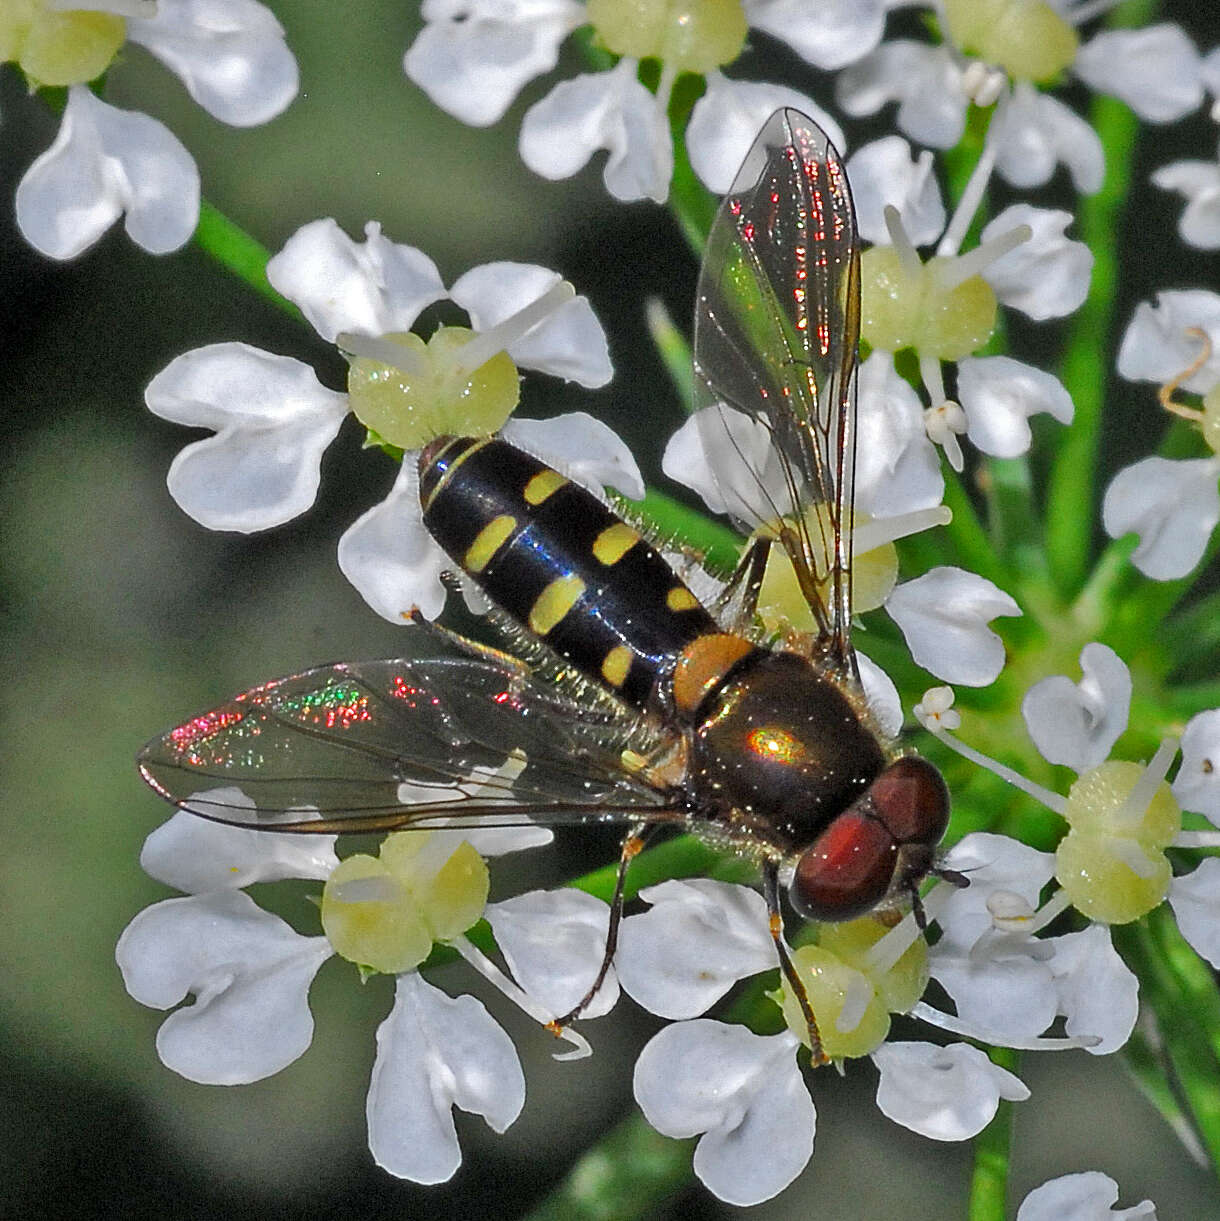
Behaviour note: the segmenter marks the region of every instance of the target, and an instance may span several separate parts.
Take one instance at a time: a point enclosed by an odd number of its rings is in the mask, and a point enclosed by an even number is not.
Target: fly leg
[[[753,625],[764,574],[772,540],[757,535],[750,543],[725,587],[710,609],[725,631],[739,633]]]
[[[829,1057],[825,1054],[816,1019],[805,988],[798,975],[783,937],[783,925],[779,901],[778,878],[778,868],[774,862],[767,862],[763,869],[764,895],[768,909],[769,929],[776,948],[782,973],[797,1000],[806,1022],[810,1041],[811,1063],[816,1067],[829,1062]]]
[[[604,955],[593,984],[573,1009],[548,1023],[546,1027],[558,1036],[564,1028],[580,1017],[581,1013],[593,1000],[602,986],[613,962],[624,901],[624,889],[628,867],[631,861],[643,848],[650,828],[644,823],[637,823],[632,826],[622,843],[614,890],[610,906],[610,911]]]

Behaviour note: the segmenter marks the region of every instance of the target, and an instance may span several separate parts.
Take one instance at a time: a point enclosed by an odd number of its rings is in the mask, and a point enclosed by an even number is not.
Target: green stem
[[[203,251],[270,302],[300,322],[307,322],[299,309],[275,290],[267,279],[266,266],[270,256],[268,250],[204,199],[200,206],[200,216],[193,240]]]
[[[692,1181],[691,1154],[694,1140],[676,1141],[658,1134],[637,1114],[619,1123],[576,1162],[557,1188],[528,1217],[528,1221],[628,1221],[653,1215],[662,1203],[686,1187]]]
[[[1155,1018],[1161,1042],[1161,1053],[1177,1094],[1184,1102],[1194,1130],[1207,1153],[1213,1172],[1220,1178],[1220,998],[1215,975],[1183,939],[1167,905],[1163,905],[1141,921],[1114,930],[1116,943],[1140,980],[1141,1003]]]
[[[1095,473],[1105,396],[1111,367],[1112,333],[1118,284],[1118,243],[1115,239],[1122,229],[1139,121],[1125,103],[1099,95],[1091,104],[1089,118],[1105,149],[1106,175],[1101,191],[1082,200],[1078,217],[1079,237],[1095,255],[1088,297],[1073,317],[1060,376],[1075,405],[1075,419],[1058,446],[1050,477],[1046,516],[1047,550],[1055,583],[1065,599],[1076,595],[1086,579],[1093,540],[1096,499]],[[1112,14],[1111,24],[1145,25],[1156,7],[1155,0],[1133,0]]]
[[[995,1117],[974,1141],[974,1161],[968,1213],[969,1221],[1005,1221],[1013,1119],[1013,1104],[1001,1098]],[[989,1056],[995,1064],[1012,1072],[1019,1069],[1019,1054],[1008,1049],[992,1048]]]

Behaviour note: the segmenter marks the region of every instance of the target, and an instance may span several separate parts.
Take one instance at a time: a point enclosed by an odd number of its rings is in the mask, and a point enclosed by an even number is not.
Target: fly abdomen
[[[437,542],[496,603],[584,673],[633,706],[644,708],[660,677],[671,670],[675,656],[697,636],[718,630],[714,620],[653,547],[589,492],[530,455],[497,438],[440,438],[426,449],[420,458],[420,494],[424,523]]]

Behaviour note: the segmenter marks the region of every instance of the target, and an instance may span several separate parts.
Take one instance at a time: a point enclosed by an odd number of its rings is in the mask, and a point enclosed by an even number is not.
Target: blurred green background
[[[0,857],[0,1216],[29,1217],[511,1217],[530,1210],[587,1146],[629,1113],[633,1058],[654,1026],[628,1002],[586,1029],[598,1053],[583,1064],[552,1064],[550,1039],[491,1001],[520,1048],[530,1091],[524,1115],[503,1138],[459,1116],[465,1163],[453,1183],[433,1189],[393,1181],[370,1164],[363,1112],[376,1026],[389,1007],[388,980],[355,988],[352,968],[332,960],[311,993],[317,1026],[313,1049],[281,1075],[237,1089],[190,1085],[159,1065],[152,1042],[161,1017],[127,998],[113,962],[113,943],[133,914],[169,893],[138,870],[139,845],[168,811],[139,784],[131,759],[147,737],[258,680],[329,660],[394,655],[400,631],[370,613],[336,569],[335,544],[344,527],[386,493],[394,474],[388,459],[362,454],[353,428],[326,455],[319,503],[297,522],[254,539],[208,533],[178,512],[163,486],[169,460],[192,435],[147,413],[142,388],[178,352],[235,338],[314,363],[325,383],[341,388],[344,371],[335,351],[244,289],[192,248],[160,260],[137,250],[118,229],[74,264],[52,264],[29,251],[12,227],[12,191],[30,161],[53,140],[57,120],[8,67],[0,70],[0,413],[5,445],[0,477],[5,685],[0,773],[4,850]],[[539,181],[521,165],[514,146],[521,113],[551,82],[533,85],[503,123],[477,132],[440,113],[401,74],[401,55],[419,27],[416,4],[349,5],[286,0],[273,4],[302,67],[302,96],[279,121],[247,132],[221,126],[189,101],[178,80],[133,46],[109,77],[108,100],[162,117],[197,157],[207,198],[273,250],[303,222],[332,215],[354,236],[374,217],[391,238],[423,247],[449,282],[473,264],[503,258],[552,265],[591,298],[611,337],[616,380],[600,393],[530,378],[521,413],[538,416],[584,407],[612,423],[633,447],[650,482],[659,482],[660,443],[678,423],[678,404],[646,339],[642,304],[656,294],[680,320],[690,313],[696,265],[666,212],[651,205],[610,205],[596,168],[564,184]],[[1119,1180],[1124,1204],[1153,1197],[1163,1218],[1220,1216],[1215,1187],[1128,1082],[1120,1061],[1073,1054],[1025,1059],[1034,1099],[1018,1108],[1014,1200],[1048,1176],[1099,1168]],[[793,1189],[749,1214],[756,1219],[961,1216],[971,1149],[926,1143],[878,1115],[871,1067],[854,1065],[846,1080],[820,1072],[814,1089],[820,1120],[813,1163]],[[1179,204],[1142,185],[1127,218],[1124,323],[1134,300],[1158,287],[1218,284],[1217,258],[1184,251],[1173,232]],[[558,880],[612,858],[612,840],[569,837],[537,860],[494,871],[500,894]],[[1214,153],[1214,129],[1202,115],[1141,144],[1136,180],[1166,160]],[[828,102],[827,82],[762,40],[737,75],[787,80]],[[1132,454],[1147,452],[1159,427],[1145,392],[1115,384],[1114,410]],[[689,1189],[663,1215],[715,1218],[739,1213]],[[1215,16],[1185,2],[1167,8],[1207,47],[1216,42]],[[313,914],[303,892],[285,888],[272,898],[284,916],[305,928]],[[461,965],[445,985],[473,990]],[[1039,332],[1053,361],[1056,331]]]

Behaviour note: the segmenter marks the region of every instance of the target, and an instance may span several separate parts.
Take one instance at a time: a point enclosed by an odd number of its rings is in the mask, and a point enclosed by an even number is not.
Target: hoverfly
[[[171,802],[219,822],[296,832],[391,831],[415,827],[618,822],[627,825],[602,970],[584,1002],[552,1025],[566,1025],[591,1000],[612,962],[627,866],[649,829],[668,823],[694,831],[758,860],[779,961],[808,1021],[814,1064],[825,1060],[813,1012],[784,945],[780,904],[781,881],[797,914],[816,920],[845,920],[876,908],[914,903],[948,821],[948,793],[933,765],[886,742],[868,711],[850,638],[855,387],[860,292],[858,239],[844,166],[823,131],[795,110],[781,110],[763,128],[714,220],[698,284],[693,348],[701,425],[708,445],[733,443],[736,412],[767,430],[784,491],[768,493],[774,527],[754,535],[735,573],[711,606],[701,603],[655,547],[593,494],[497,437],[438,437],[418,460],[423,522],[453,560],[554,664],[550,670],[469,642],[442,648],[442,629],[420,629],[425,656],[332,665],[264,684],[150,742],[138,759],[145,780]],[[778,545],[790,561],[818,629],[767,647],[754,623],[767,555]],[[234,785],[254,807],[229,804]]]

